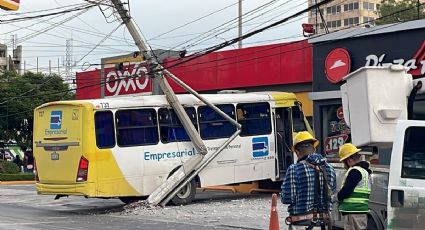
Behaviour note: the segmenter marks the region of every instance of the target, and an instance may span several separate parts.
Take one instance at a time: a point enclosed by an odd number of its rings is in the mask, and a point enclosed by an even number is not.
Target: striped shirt
[[[297,164],[293,164],[288,167],[282,187],[281,198],[282,203],[289,204],[288,211],[290,215],[296,215],[310,213],[315,211],[314,203],[315,185],[316,175],[315,177],[316,170],[304,162],[304,160],[314,165],[323,165],[326,171],[327,171],[329,186],[332,191],[327,192],[330,193],[336,193],[336,175],[332,166],[326,162],[325,158],[319,154],[313,153],[298,160]],[[328,189],[324,183],[322,173],[319,178],[320,182],[320,189],[318,197],[318,206],[316,211],[319,212],[327,211],[328,204],[331,209],[332,205],[330,198],[326,197],[324,189]]]

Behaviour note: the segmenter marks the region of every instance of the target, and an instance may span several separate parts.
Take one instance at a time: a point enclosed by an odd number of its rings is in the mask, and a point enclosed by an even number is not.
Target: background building
[[[322,14],[330,31],[334,31],[343,28],[348,27],[352,27],[357,24],[361,24],[362,27],[369,24],[374,24],[373,20],[378,17],[377,12],[377,6],[380,4],[381,0],[336,0],[321,8]],[[315,25],[316,31],[319,33],[325,33],[324,27],[322,23],[321,17],[319,12],[312,11],[314,12],[309,13],[308,20],[309,23]],[[323,0],[309,0],[309,6],[313,5]]]
[[[6,45],[2,44],[0,44],[0,71],[7,70],[14,70],[20,74],[21,74],[22,54],[22,46],[18,46],[14,49],[13,50],[13,54],[11,55],[7,53],[8,49]]]
[[[7,46],[2,44],[0,44],[0,71],[2,70],[6,70],[7,68]]]

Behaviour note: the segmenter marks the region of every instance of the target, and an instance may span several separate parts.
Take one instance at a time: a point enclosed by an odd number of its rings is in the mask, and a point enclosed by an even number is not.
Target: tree
[[[69,87],[59,75],[48,75],[37,73],[28,72],[23,75],[16,74],[16,72],[7,71],[0,74],[0,141],[16,141],[18,145],[30,146],[32,141],[33,123],[33,109],[44,103],[59,100],[68,100],[74,98],[74,93],[70,91]]]
[[[401,0],[403,1],[395,0],[382,0],[382,3],[378,7],[378,15],[383,18],[375,21],[377,25],[401,22],[420,19],[425,18],[424,6],[421,2],[419,8],[419,19],[418,16],[418,0]]]

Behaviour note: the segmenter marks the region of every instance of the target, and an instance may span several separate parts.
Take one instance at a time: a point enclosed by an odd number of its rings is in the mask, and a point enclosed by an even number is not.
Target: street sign
[[[19,9],[20,1],[21,0],[0,0],[0,7],[1,9],[15,11]]]

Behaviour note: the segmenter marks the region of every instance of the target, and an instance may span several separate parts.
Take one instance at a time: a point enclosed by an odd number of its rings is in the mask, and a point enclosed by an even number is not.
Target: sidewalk
[[[35,181],[0,181],[0,185],[14,185],[29,184],[35,184]]]

